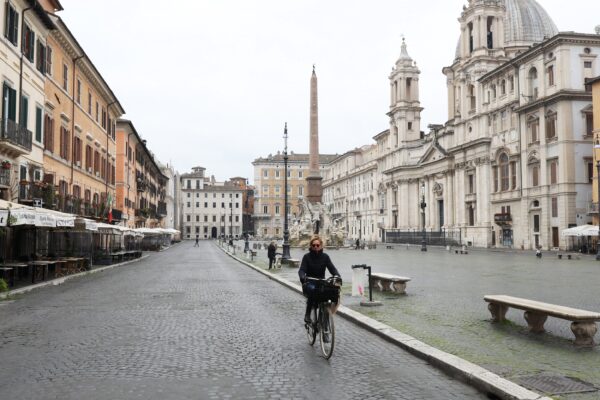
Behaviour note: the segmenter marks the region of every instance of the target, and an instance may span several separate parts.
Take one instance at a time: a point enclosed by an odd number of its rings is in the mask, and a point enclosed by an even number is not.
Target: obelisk
[[[315,67],[314,64],[310,84],[310,136],[309,159],[309,172],[306,179],[307,183],[307,201],[310,203],[321,203],[322,199],[322,178],[319,171],[319,147],[318,124],[318,106],[317,83],[317,77],[315,71]]]

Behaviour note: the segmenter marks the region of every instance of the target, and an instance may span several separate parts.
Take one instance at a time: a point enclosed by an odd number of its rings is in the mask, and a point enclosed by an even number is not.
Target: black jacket
[[[270,244],[268,247],[268,258],[275,258],[276,256],[276,246]]]
[[[308,254],[304,254],[298,274],[302,283],[304,283],[306,277],[320,278],[321,279],[325,278],[325,268],[333,275],[341,276],[331,261],[329,256],[321,250],[317,252],[310,250]]]

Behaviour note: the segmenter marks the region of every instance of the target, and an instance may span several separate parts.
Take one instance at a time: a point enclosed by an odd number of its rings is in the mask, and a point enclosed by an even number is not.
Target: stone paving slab
[[[484,392],[491,393],[503,399],[526,400],[549,400],[551,399],[529,390],[499,376],[481,367],[448,353],[439,350],[398,331],[389,326],[341,305],[336,313],[393,343],[419,357],[440,368],[450,375],[455,376],[471,384]],[[231,253],[226,252],[232,257],[251,268],[268,276],[272,279],[302,294],[302,289],[299,284],[295,284],[283,278],[274,275]]]
[[[0,304],[0,399],[211,399],[234,398],[257,399],[311,399],[324,397],[335,399],[359,398],[380,399],[485,399],[484,394],[442,372],[381,338],[341,318],[336,318],[336,351],[329,361],[322,359],[317,348],[308,346],[303,327],[304,300],[302,296],[269,280],[226,256],[209,242],[193,249],[193,243],[186,243],[126,267],[73,279],[61,285],[49,285]]]

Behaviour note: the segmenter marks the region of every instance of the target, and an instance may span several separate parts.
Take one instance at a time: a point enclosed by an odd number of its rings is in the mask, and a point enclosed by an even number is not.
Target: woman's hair
[[[313,235],[309,243],[312,245],[313,242],[315,241],[319,241],[320,245],[323,246],[323,242],[322,238],[318,235]]]

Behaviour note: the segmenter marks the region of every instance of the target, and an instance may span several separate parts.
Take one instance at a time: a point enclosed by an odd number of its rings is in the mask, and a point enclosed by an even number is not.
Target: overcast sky
[[[240,175],[254,182],[252,160],[282,151],[284,122],[288,123],[288,151],[307,154],[309,143],[309,96],[311,71],[314,62],[318,77],[320,154],[341,154],[356,147],[373,143],[372,136],[388,128],[389,88],[388,76],[400,52],[401,36],[405,36],[409,54],[421,69],[420,86],[423,131],[429,123],[444,123],[447,119],[446,83],[441,69],[452,64],[459,34],[458,18],[466,1],[446,0],[407,1],[403,0],[206,0],[105,0],[101,1],[61,0],[64,9],[61,16],[114,92],[137,130],[160,161],[172,164],[180,173],[187,172],[194,166],[202,166],[219,181]],[[594,27],[600,23],[600,7],[595,0],[538,0],[550,15],[560,31],[594,32]]]

